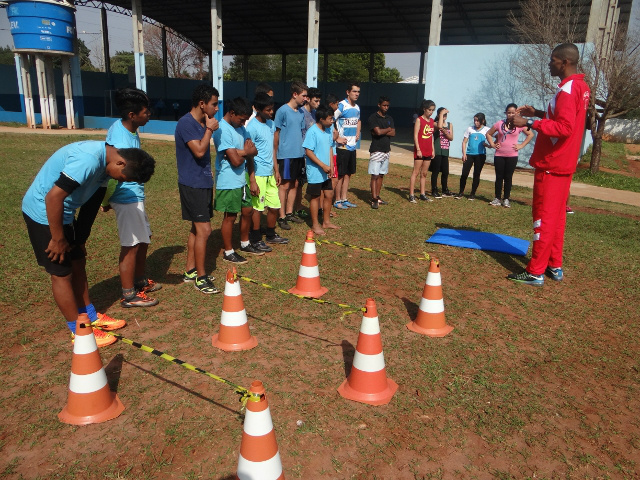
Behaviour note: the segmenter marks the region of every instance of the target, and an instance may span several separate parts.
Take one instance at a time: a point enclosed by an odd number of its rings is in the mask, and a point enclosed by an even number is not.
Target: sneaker
[[[437,190],[439,189],[434,189],[432,192],[432,196],[437,199],[439,199],[443,197],[441,193]]]
[[[496,197],[490,202],[489,203],[490,206],[501,206],[502,204],[500,200]]]
[[[235,252],[229,255],[223,254],[223,260],[234,264],[243,264],[248,263],[246,259]],[[261,252],[262,255],[265,252]]]
[[[567,204],[566,209],[566,214],[573,214],[575,213],[573,209],[569,206]]]
[[[246,246],[239,249],[244,253],[248,253],[253,255],[260,256],[264,255],[265,252],[260,250],[255,247],[250,243]],[[246,260],[245,262],[242,263],[246,263]]]
[[[288,244],[290,239],[281,237],[277,234],[275,234],[272,238],[267,237],[266,239],[266,243],[273,244]]]
[[[216,288],[214,284],[210,282],[208,278],[200,279],[196,279],[194,286],[199,291],[204,294],[215,294],[220,293],[220,290]]]
[[[388,205],[388,202],[387,202],[383,200],[378,196],[377,199],[378,205]]]
[[[277,221],[279,227],[284,230],[290,230],[291,228],[292,227],[288,224],[287,217],[282,217],[284,218],[279,218]]]
[[[464,193],[460,192],[454,195],[454,199],[458,200],[462,198],[463,198],[463,194]]]
[[[253,243],[252,246],[258,250],[259,250],[266,253],[271,252],[273,249],[267,245],[266,244],[263,240]]]
[[[126,321],[124,320],[115,319],[107,315],[108,314],[97,313],[98,319],[92,322],[92,326],[100,327],[104,330],[110,331],[115,330],[122,328],[126,326]]]
[[[453,195],[454,194],[447,189],[443,189],[442,194],[443,197],[452,197]]]
[[[122,298],[120,303],[123,308],[140,307],[149,307],[157,305],[159,302],[157,299],[151,298],[146,295],[144,291],[140,291],[131,299]]]
[[[192,273],[186,272],[183,273],[183,277],[182,278],[185,283],[189,282],[194,281],[197,279],[198,275],[196,270],[195,269]],[[215,280],[215,276],[209,275],[207,277],[211,283]]]
[[[292,213],[290,213],[286,215],[286,218],[287,222],[292,222],[298,224],[304,223],[304,220],[300,218],[294,214]]]
[[[512,273],[506,276],[507,278],[516,282],[536,286],[542,286],[544,283],[544,279],[543,275],[533,275],[525,270],[521,271],[523,272],[517,273]]]
[[[424,194],[420,194],[420,200],[421,200],[429,202],[433,202],[433,199],[429,197]]]
[[[475,194],[471,194],[468,196],[468,200],[473,201],[475,200]]]
[[[141,286],[140,287],[136,286],[136,291],[141,291],[145,293],[149,293],[157,291],[161,289],[162,289],[162,284],[160,284],[151,279],[146,278],[148,279],[145,279],[145,283]]]
[[[502,206],[506,208],[510,208],[511,207],[510,200],[508,199],[504,199],[502,203]]]
[[[378,209],[378,201],[377,199],[373,199],[370,201],[370,205],[372,209]]]
[[[96,342],[98,348],[104,347],[112,344],[117,341],[117,337],[113,336],[114,335],[109,335],[103,331],[99,330],[100,329],[92,328],[93,332]],[[74,333],[71,333],[72,343],[73,344],[75,340],[75,336]]]
[[[545,272],[552,280],[557,281],[563,281],[563,269],[560,267],[555,268],[553,267],[547,267],[546,271]]]
[[[309,218],[310,216],[309,212],[305,211],[307,210],[300,210],[296,211],[295,214],[298,217],[302,219]]]
[[[357,206],[357,204],[355,204],[347,200],[344,200],[343,203],[343,205],[349,208],[356,208]]]
[[[348,209],[348,208],[344,203],[343,201],[336,201],[333,206],[334,208],[342,210],[343,209]]]
[[[416,199],[414,195],[410,195],[409,198],[408,197],[410,203],[415,203],[413,204],[417,203]]]

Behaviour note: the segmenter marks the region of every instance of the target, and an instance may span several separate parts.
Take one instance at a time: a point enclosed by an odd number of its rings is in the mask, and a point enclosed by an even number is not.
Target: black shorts
[[[319,197],[322,191],[326,191],[333,190],[332,182],[330,178],[321,183],[311,183],[307,184],[307,188],[306,192],[312,197]]]
[[[293,158],[278,159],[277,161],[280,175],[282,180],[290,181],[294,181],[303,178],[303,174],[305,170],[305,161],[303,157]]]
[[[338,173],[339,177],[346,175],[351,175],[356,173],[356,151],[338,148],[336,154],[337,158],[336,158]]]
[[[44,267],[46,272],[52,275],[62,277],[66,276],[72,273],[72,268],[71,264],[72,260],[78,260],[85,257],[84,250],[75,244],[75,230],[72,224],[63,226],[64,235],[66,240],[72,247],[71,251],[66,253],[62,263],[52,262],[45,251],[48,247],[52,237],[49,226],[36,222],[23,212],[23,216],[26,224],[28,233],[38,265]]]
[[[193,222],[209,222],[213,215],[213,188],[194,188],[179,184],[179,191],[182,210],[182,219]]]

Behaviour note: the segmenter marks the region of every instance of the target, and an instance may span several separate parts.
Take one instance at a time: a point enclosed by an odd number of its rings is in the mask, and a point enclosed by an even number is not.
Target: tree
[[[205,77],[208,73],[208,67],[205,72],[204,53],[200,51],[192,45],[181,38],[171,29],[166,27],[166,51],[168,76],[172,78],[180,78]],[[144,31],[145,48],[148,53],[159,59],[163,59],[162,28],[153,25],[145,24]]]
[[[124,51],[117,51],[113,57],[110,57],[111,69],[111,73],[124,74],[128,74],[129,68],[135,66],[134,54],[132,51],[128,52]],[[145,64],[146,74],[150,76],[163,76],[163,70],[162,63],[158,58],[151,54],[147,54],[145,57]]]
[[[96,69],[93,65],[90,59],[90,55],[91,51],[81,39],[78,39],[78,46],[81,69],[87,71],[96,71]],[[4,47],[0,47],[0,64],[15,64],[14,54],[9,46]],[[61,68],[61,63],[60,56],[55,56],[53,62],[54,68]]]
[[[7,47],[0,47],[0,64],[7,65],[15,65],[14,54],[9,46],[5,46]]]

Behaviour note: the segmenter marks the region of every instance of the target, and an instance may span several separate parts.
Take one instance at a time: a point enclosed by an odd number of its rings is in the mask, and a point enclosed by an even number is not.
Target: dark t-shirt
[[[373,133],[373,129],[377,127],[383,129],[390,128],[394,128],[394,122],[391,116],[387,115],[382,117],[376,112],[369,117],[368,122],[368,126],[372,136],[372,139],[369,151],[372,152],[383,152],[385,153],[390,152],[390,143],[391,137],[386,135],[378,136]]]
[[[187,143],[193,140],[201,140],[205,132],[205,127],[200,124],[190,113],[186,113],[178,122],[175,132],[175,139],[176,155],[178,174],[178,183],[193,188],[213,188],[213,181],[211,169],[211,162],[210,147],[208,147],[204,157],[197,159],[188,147]]]

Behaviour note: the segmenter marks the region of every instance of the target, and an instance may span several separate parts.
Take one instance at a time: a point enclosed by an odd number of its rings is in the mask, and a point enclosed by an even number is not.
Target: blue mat
[[[529,241],[505,235],[485,232],[451,229],[439,229],[425,242],[481,250],[492,251],[524,256],[528,253]]]

